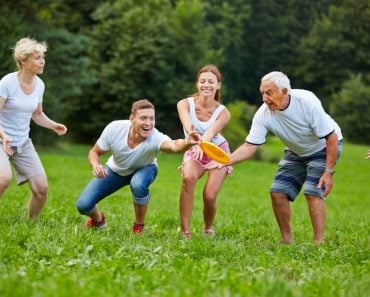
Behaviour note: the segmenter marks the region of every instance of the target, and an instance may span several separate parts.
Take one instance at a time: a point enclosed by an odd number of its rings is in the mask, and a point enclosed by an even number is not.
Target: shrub
[[[234,150],[243,143],[248,133],[255,111],[256,113],[257,106],[251,105],[244,101],[235,101],[226,105],[231,114],[231,120],[225,128],[223,134],[226,138],[230,144],[230,148],[232,151]]]
[[[369,118],[370,110],[370,85],[365,83],[361,75],[351,75],[349,79],[343,83],[342,89],[332,97],[332,102],[330,105],[330,112],[340,126],[343,134],[346,139],[354,143],[363,144],[370,144],[370,122]]]

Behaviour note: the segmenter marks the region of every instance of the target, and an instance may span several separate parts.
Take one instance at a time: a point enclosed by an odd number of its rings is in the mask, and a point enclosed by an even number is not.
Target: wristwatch
[[[326,172],[331,173],[329,174],[334,175],[335,171],[335,169],[326,168],[325,171]]]

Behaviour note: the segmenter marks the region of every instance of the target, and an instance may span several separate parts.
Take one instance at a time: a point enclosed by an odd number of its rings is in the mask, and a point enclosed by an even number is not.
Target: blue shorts
[[[322,194],[325,189],[318,189],[317,186],[322,175],[324,174],[326,166],[326,147],[322,150],[307,157],[301,157],[289,150],[285,150],[283,159],[279,163],[279,167],[272,185],[271,184],[270,193],[275,192],[287,194],[290,201],[294,201],[299,193],[304,184],[304,194],[311,195],[323,198]],[[338,144],[337,161],[341,155],[343,144],[342,139]]]

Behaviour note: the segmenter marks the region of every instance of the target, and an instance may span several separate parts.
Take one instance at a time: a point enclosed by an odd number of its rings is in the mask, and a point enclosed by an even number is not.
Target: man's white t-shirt
[[[131,124],[130,120],[120,120],[112,122],[106,126],[96,144],[104,151],[112,151],[112,156],[109,157],[107,164],[114,172],[122,176],[126,176],[131,174],[141,167],[156,163],[156,158],[160,151],[160,147],[164,140],[172,140],[168,136],[160,132],[155,127],[152,132],[144,141],[134,148],[132,150],[128,145],[128,137]]]
[[[283,110],[277,110],[271,111],[265,103],[257,111],[253,119],[250,131],[246,138],[246,142],[258,145],[265,143],[268,130],[276,135],[286,146],[290,150],[300,156],[308,156],[321,150],[326,147],[326,142],[325,137],[334,131],[337,135],[339,140],[343,139],[339,126],[324,110],[319,99],[311,91],[296,89],[291,89],[290,102],[288,107]]]
[[[29,137],[31,114],[37,109],[38,104],[42,103],[45,86],[42,80],[36,76],[36,83],[35,90],[29,95],[25,94],[21,88],[17,75],[17,71],[6,75],[0,80],[0,96],[6,100],[2,110],[0,110],[0,124],[4,131],[11,140],[11,146],[21,146]]]

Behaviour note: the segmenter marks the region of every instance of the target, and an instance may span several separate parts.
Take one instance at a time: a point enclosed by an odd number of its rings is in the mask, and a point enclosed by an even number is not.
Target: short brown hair
[[[148,109],[155,109],[154,105],[147,99],[136,100],[132,105],[131,112],[132,115],[136,115],[135,114],[137,110]]]

